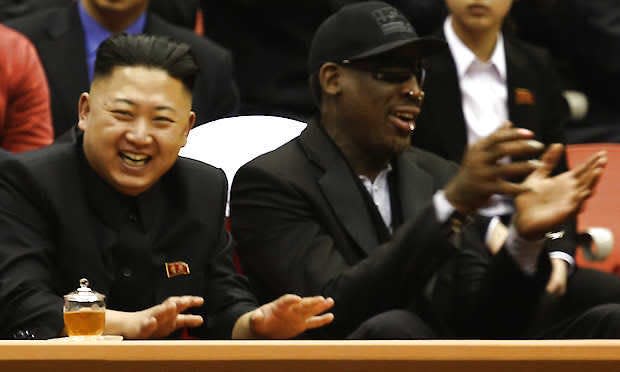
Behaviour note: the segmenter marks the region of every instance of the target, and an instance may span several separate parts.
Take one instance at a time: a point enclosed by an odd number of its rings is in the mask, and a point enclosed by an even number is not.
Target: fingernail
[[[544,148],[544,144],[541,143],[541,142],[534,140],[528,140],[527,143],[529,146],[537,149],[541,149]]]
[[[542,161],[534,159],[528,161],[529,164],[537,168],[539,168],[543,166],[544,164]]]
[[[532,135],[533,133],[533,132],[527,129],[523,128],[517,128],[518,132],[521,134],[528,135]]]

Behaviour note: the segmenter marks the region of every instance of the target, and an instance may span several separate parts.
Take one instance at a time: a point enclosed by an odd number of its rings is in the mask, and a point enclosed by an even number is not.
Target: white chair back
[[[201,125],[192,129],[189,134],[187,144],[180,150],[179,155],[201,161],[222,169],[225,173],[229,184],[229,190],[235,174],[240,167],[255,158],[276,148],[298,136],[305,127],[306,123],[286,118],[274,116],[251,115],[225,118]],[[227,204],[227,217],[229,213]]]

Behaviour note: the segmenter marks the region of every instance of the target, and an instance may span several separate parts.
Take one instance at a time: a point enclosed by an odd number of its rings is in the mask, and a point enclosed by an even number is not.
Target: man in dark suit
[[[170,24],[146,10],[148,5],[148,0],[135,0],[119,2],[112,2],[97,0],[82,0],[68,7],[48,10],[7,22],[9,26],[18,30],[30,38],[37,49],[43,63],[50,87],[53,120],[56,137],[61,135],[74,125],[77,114],[76,102],[82,92],[87,90],[91,79],[95,56],[98,45],[113,33],[126,32],[132,34],[143,33],[170,37],[190,45],[201,69],[194,86],[192,106],[197,115],[196,123],[200,124],[220,118],[232,115],[237,112],[239,99],[237,89],[232,76],[232,63],[230,53],[212,41],[196,35],[190,31]]]
[[[538,262],[546,231],[575,211],[599,176],[605,157],[600,154],[578,170],[550,179],[548,175],[561,153],[561,145],[552,146],[538,163],[524,161],[507,164],[497,161],[506,156],[524,156],[539,153],[543,147],[528,130],[503,127],[470,149],[461,168],[430,153],[410,147],[410,132],[420,111],[422,95],[418,82],[424,75],[418,60],[446,48],[440,40],[418,38],[412,26],[394,7],[375,1],[346,6],[328,18],[317,30],[310,51],[309,66],[313,88],[321,116],[296,139],[242,167],[235,176],[231,197],[231,218],[243,267],[263,300],[274,298],[285,292],[328,295],[336,300],[335,322],[326,328],[323,337],[378,338],[429,338],[442,336],[507,337],[524,329],[547,279],[549,260],[544,254]],[[468,275],[459,279],[468,287],[441,299],[440,312],[428,305],[436,282],[444,288],[443,278],[434,275],[455,256],[466,256]],[[472,225],[465,222],[495,193],[515,194],[519,213],[508,231],[499,221],[476,218]],[[523,184],[510,183],[504,177],[530,174]],[[451,317],[457,307],[461,318],[455,323]]]
[[[565,142],[564,129],[568,113],[551,60],[546,52],[512,37],[509,32],[501,32],[504,20],[512,4],[512,0],[505,0],[471,6],[468,0],[446,0],[451,14],[445,21],[439,36],[448,42],[449,48],[429,58],[428,62],[431,68],[424,82],[425,98],[424,109],[417,121],[417,127],[412,136],[413,145],[432,152],[452,161],[461,162],[466,148],[508,120],[535,133],[537,140],[547,144]],[[561,237],[550,242],[549,251],[553,270],[546,288],[548,296],[562,298],[556,314],[548,313],[553,318],[569,318],[595,305],[620,302],[620,278],[594,270],[576,269],[574,259],[577,237],[574,219],[563,225]],[[486,209],[488,215],[499,214],[509,218],[514,211],[510,200],[498,198],[494,205]],[[563,158],[556,172],[568,169]]]
[[[332,306],[333,300],[317,297],[304,299],[290,294],[258,308],[242,277],[235,273],[231,260],[231,239],[223,227],[227,185],[223,171],[202,163],[177,157],[195,120],[191,107],[191,89],[198,69],[188,45],[150,35],[119,35],[105,41],[99,49],[90,92],[80,95],[78,127],[84,132],[75,143],[62,143],[16,158],[4,158],[0,163],[0,336],[18,338],[49,338],[63,334],[63,295],[75,289],[80,278],[87,277],[94,289],[107,295],[105,333],[122,335],[126,338],[164,338],[183,327],[195,328],[195,336],[213,338],[288,337],[331,321],[332,314],[314,316]]]

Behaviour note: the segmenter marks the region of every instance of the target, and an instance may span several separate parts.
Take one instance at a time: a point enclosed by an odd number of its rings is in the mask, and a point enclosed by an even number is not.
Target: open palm
[[[527,177],[523,183],[529,190],[515,197],[515,204],[517,212],[515,216],[515,225],[520,235],[527,239],[538,239],[543,237],[545,233],[551,230],[579,211],[583,202],[590,196],[601,175],[607,160],[604,152],[597,153],[581,164],[571,170],[552,177],[549,176],[551,172],[563,154],[563,145],[553,144],[545,153],[542,158],[543,165]]]
[[[293,337],[309,329],[320,327],[329,323],[333,320],[333,314],[324,312],[333,306],[334,302],[330,297],[326,299],[321,296],[303,298],[295,295],[288,294],[262,306],[254,311],[250,321],[252,325],[251,327],[256,336],[263,338],[280,339],[284,339]]]

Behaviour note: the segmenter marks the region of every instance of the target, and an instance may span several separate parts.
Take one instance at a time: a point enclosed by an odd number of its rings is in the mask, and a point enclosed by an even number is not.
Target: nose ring
[[[422,102],[424,98],[425,94],[425,92],[421,90],[420,89],[417,93],[412,90],[411,90],[407,92],[407,96],[408,96],[413,99],[414,99],[419,102]]]

